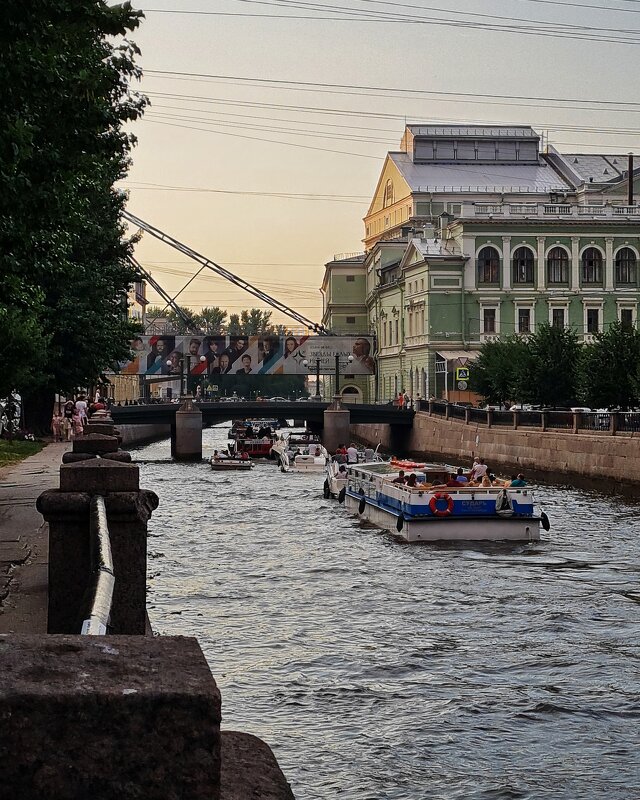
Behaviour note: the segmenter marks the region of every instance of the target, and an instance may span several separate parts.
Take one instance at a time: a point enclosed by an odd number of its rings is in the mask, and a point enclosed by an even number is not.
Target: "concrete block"
[[[80,491],[90,494],[104,494],[110,492],[130,492],[139,490],[139,466],[131,464],[126,464],[100,459],[94,459],[78,463],[62,465],[60,469],[60,489],[64,492],[75,492]]]
[[[70,452],[65,452],[62,457],[62,463],[65,464],[77,463],[77,462],[90,460],[98,457],[97,455],[92,453]]]
[[[101,458],[108,460],[117,461],[123,463],[132,463],[131,454],[127,451],[119,450],[111,453],[103,453]]]
[[[220,694],[195,638],[180,637],[4,636],[0,636],[0,769],[3,796],[27,800],[43,798],[50,800],[141,800],[217,800],[220,796]]]
[[[73,453],[91,453],[98,454],[108,452],[114,452],[118,450],[118,442],[117,437],[95,432],[91,432],[73,441]]]

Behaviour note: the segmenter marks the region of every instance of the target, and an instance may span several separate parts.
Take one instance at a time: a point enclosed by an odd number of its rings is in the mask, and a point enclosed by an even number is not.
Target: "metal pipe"
[[[91,497],[90,508],[90,542],[92,559],[96,573],[91,606],[89,617],[83,621],[81,633],[89,635],[102,635],[106,634],[112,603],[115,580],[110,541],[104,497],[98,495]]]
[[[633,207],[634,203],[634,188],[633,183],[634,175],[633,177],[634,167],[634,153],[628,153],[628,205]]]

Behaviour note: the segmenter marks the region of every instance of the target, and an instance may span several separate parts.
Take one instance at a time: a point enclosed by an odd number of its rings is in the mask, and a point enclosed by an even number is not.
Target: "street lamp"
[[[339,375],[339,356],[337,353],[335,356],[335,387],[334,400],[340,400]],[[350,364],[352,363],[354,359],[353,355],[350,354],[347,359],[347,363]]]
[[[320,366],[321,360],[316,358],[315,362],[316,366],[316,389],[315,400],[320,400],[321,399],[319,387],[320,373]],[[305,358],[302,363],[305,368],[308,368],[310,362]]]

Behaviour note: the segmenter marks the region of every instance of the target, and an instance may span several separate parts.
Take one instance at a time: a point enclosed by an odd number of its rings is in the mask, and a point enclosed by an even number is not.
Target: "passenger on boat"
[[[319,457],[323,454],[322,453],[320,446],[316,446],[314,454],[315,457]]]
[[[417,476],[414,474],[416,473],[412,473],[407,477],[405,486],[412,488],[416,487]]]
[[[522,473],[519,473],[516,477],[511,480],[510,486],[519,488],[528,486],[526,482]]]
[[[451,473],[448,481],[444,485],[438,486],[433,487],[436,488],[442,488],[446,487],[455,488],[460,488],[460,482],[458,482],[456,473]]]
[[[472,468],[470,473],[469,480],[480,481],[487,472],[487,466],[483,459],[479,458],[480,459],[474,459],[474,464]]]
[[[398,475],[399,476],[394,479],[393,479],[392,483],[396,484],[400,484],[405,485],[406,481],[404,470],[400,470]]]
[[[492,486],[492,484],[491,480],[487,474],[484,474],[482,477],[481,484],[479,484],[483,487],[488,488]]]
[[[213,459],[215,462],[219,462],[221,459],[219,454],[217,450],[214,450],[213,455]]]
[[[358,464],[358,454],[357,449],[354,443],[351,443],[347,451],[347,463],[352,464]]]
[[[462,467],[457,468],[456,481],[460,484],[465,484],[468,482],[468,478],[464,475],[464,472]]]
[[[243,451],[240,457],[241,459],[241,460],[245,461],[249,460],[249,455],[247,451]]]

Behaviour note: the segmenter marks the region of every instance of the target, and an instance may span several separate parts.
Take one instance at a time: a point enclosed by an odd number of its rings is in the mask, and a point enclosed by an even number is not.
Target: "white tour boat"
[[[254,467],[254,463],[248,458],[244,459],[232,457],[226,453],[220,453],[216,450],[210,459],[211,469],[215,471],[224,471],[233,470],[246,471],[250,470]]]
[[[342,489],[346,487],[347,483],[347,463],[339,461],[336,455],[327,463],[326,470],[326,475],[323,487],[323,495],[325,499],[338,497]],[[378,453],[379,444],[375,451],[369,447],[358,451],[358,461],[370,463],[384,463],[385,459]]]
[[[396,463],[368,463],[348,466],[346,484],[337,497],[352,514],[396,535],[407,542],[486,540],[499,541],[535,541],[540,539],[540,526],[549,531],[549,520],[545,513],[535,513],[533,493],[529,487],[515,488],[494,485],[490,487],[460,485],[456,487],[443,486],[449,478],[451,470],[447,466],[401,462],[403,466]],[[413,488],[394,481],[402,468],[406,474],[415,473],[419,485]]]
[[[310,442],[308,437],[305,443],[292,443],[292,437],[282,436],[273,445],[271,451],[273,455],[278,461],[282,472],[324,472],[330,457],[326,449],[319,440]]]

